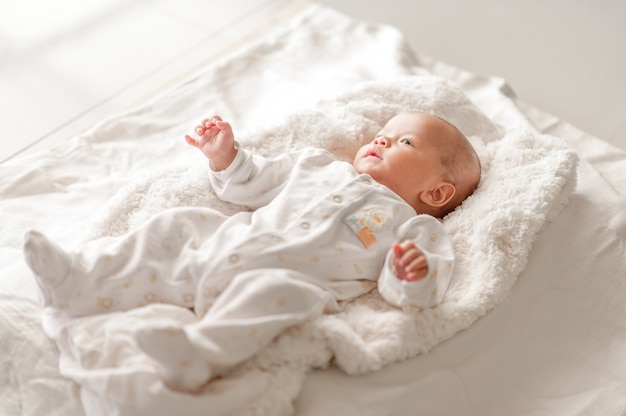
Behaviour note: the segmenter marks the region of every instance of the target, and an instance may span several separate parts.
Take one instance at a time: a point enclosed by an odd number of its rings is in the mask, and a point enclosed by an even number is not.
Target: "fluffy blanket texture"
[[[472,142],[481,158],[483,178],[475,194],[444,219],[444,225],[455,245],[457,262],[451,284],[442,305],[426,310],[400,310],[387,305],[375,290],[347,305],[343,311],[288,330],[258,355],[219,380],[212,382],[199,395],[185,395],[170,391],[161,383],[152,364],[137,349],[131,334],[136,328],[165,320],[189,323],[197,318],[189,311],[169,305],[152,305],[132,311],[63,321],[48,310],[44,321],[48,334],[55,338],[62,353],[61,369],[81,385],[85,408],[105,414],[137,414],[168,415],[183,407],[187,415],[213,414],[289,414],[308,371],[334,363],[349,374],[357,374],[374,371],[387,364],[423,353],[469,326],[503,300],[524,268],[533,241],[540,230],[562,208],[575,185],[577,156],[557,138],[539,134],[524,127],[507,126],[506,131],[496,126],[451,82],[432,76],[406,76],[390,80],[365,83],[346,93],[320,103],[310,110],[299,111],[255,133],[238,136],[240,143],[255,152],[269,154],[310,146],[324,147],[347,161],[390,118],[401,111],[418,110],[438,115],[456,125]],[[218,200],[210,187],[207,177],[208,164],[200,154],[190,152],[189,156],[145,172],[121,190],[102,210],[90,233],[89,238],[122,234],[162,210],[176,206],[209,206],[228,214],[245,208]]]

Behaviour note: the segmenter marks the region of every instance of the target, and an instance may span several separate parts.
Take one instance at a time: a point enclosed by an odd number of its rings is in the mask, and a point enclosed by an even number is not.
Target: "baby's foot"
[[[197,391],[211,379],[211,369],[208,363],[200,358],[197,348],[191,343],[182,327],[170,324],[164,324],[156,327],[141,328],[134,334],[140,348],[156,362],[158,370],[166,384],[173,389],[178,391],[193,392]]]
[[[25,235],[24,250],[25,258],[26,262],[36,276],[36,280],[44,298],[44,302],[46,306],[51,306],[53,302],[51,288],[59,284],[67,275],[70,269],[71,259],[60,247],[50,241],[42,234],[36,231],[30,231]]]

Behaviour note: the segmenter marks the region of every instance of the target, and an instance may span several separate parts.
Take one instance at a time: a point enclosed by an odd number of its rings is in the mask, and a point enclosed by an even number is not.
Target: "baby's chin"
[[[373,177],[376,169],[374,165],[365,157],[357,159],[353,162],[353,166],[357,173],[362,174],[368,174]]]
[[[362,164],[355,162],[354,164],[353,162],[353,167],[358,174],[369,174],[369,173],[368,169],[363,167]]]

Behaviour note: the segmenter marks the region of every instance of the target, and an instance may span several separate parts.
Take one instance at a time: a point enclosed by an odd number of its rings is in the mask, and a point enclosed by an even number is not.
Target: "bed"
[[[0,414],[17,415],[147,414],[156,396],[163,415],[179,410],[189,414],[402,415],[473,414],[478,415],[527,414],[621,415],[626,413],[625,312],[626,153],[518,99],[504,79],[476,75],[412,51],[395,28],[357,21],[320,5],[303,6],[266,33],[214,61],[191,78],[131,111],[109,117],[83,134],[44,152],[19,157],[0,165],[1,258],[0,303],[1,376]],[[441,331],[440,312],[419,311],[434,324],[414,333],[423,339],[395,344],[392,355],[366,355],[373,350],[345,342],[346,322],[330,317],[319,325],[296,328],[258,360],[237,374],[258,374],[257,383],[221,383],[220,391],[198,397],[172,394],[149,378],[141,379],[150,392],[135,390],[140,383],[124,384],[130,368],[148,368],[124,342],[124,329],[152,317],[151,312],[192,319],[189,315],[161,304],[112,317],[105,315],[69,325],[43,309],[22,253],[23,234],[32,227],[43,231],[65,246],[75,248],[88,238],[123,233],[168,206],[212,203],[201,176],[206,168],[181,138],[201,119],[214,111],[229,119],[246,143],[260,152],[278,152],[294,146],[313,145],[330,147],[340,157],[348,159],[360,139],[364,141],[384,118],[401,108],[403,93],[418,84],[416,92],[461,91],[471,101],[454,100],[458,122],[493,166],[503,166],[504,161],[491,157],[508,148],[510,171],[548,173],[522,183],[507,196],[517,199],[524,189],[539,199],[517,203],[534,207],[520,222],[510,222],[501,235],[504,242],[516,231],[522,239],[510,247],[497,269],[488,269],[495,282],[480,308],[455,310],[459,324]],[[331,125],[334,118],[338,127],[329,127],[307,142],[300,138],[312,128]],[[449,111],[446,100],[420,103],[426,110]],[[376,303],[375,293],[368,299],[374,311],[403,316]],[[358,303],[350,315],[377,319]],[[448,223],[451,230],[468,228],[453,217]],[[358,141],[342,143],[334,139],[350,134]],[[529,164],[555,157],[550,167]],[[218,209],[232,213],[240,208],[225,204]],[[293,359],[288,355],[296,350],[308,352]],[[248,405],[219,407],[238,400]],[[485,178],[498,171],[486,165]],[[277,360],[289,361],[292,367],[276,365]],[[350,327],[363,341],[365,333]],[[514,207],[500,218],[511,217]],[[256,397],[248,403],[241,397]]]

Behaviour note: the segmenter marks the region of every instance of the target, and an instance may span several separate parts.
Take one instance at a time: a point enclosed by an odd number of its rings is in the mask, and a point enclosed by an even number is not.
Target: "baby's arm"
[[[406,230],[400,243],[396,243],[390,248],[378,282],[379,291],[386,301],[397,306],[413,306],[422,308],[434,306],[441,302],[450,282],[454,260],[454,249],[441,224],[434,218],[427,215],[418,215],[403,226]]]
[[[185,139],[191,145],[198,148],[210,160],[211,168],[209,179],[212,187],[220,199],[230,202],[247,206],[252,209],[256,209],[269,203],[282,189],[288,181],[295,164],[304,150],[280,154],[270,159],[257,154],[253,154],[244,148],[238,146],[230,124],[224,121],[217,115],[209,119],[205,119],[195,129],[199,139],[186,135]]]
[[[201,150],[204,155],[210,160],[213,169],[217,171],[222,171],[229,167],[237,153],[232,128],[229,123],[222,120],[221,117],[216,115],[209,119],[204,119],[200,125],[196,126],[195,131],[199,138],[198,140],[188,135],[185,136],[187,143]]]

